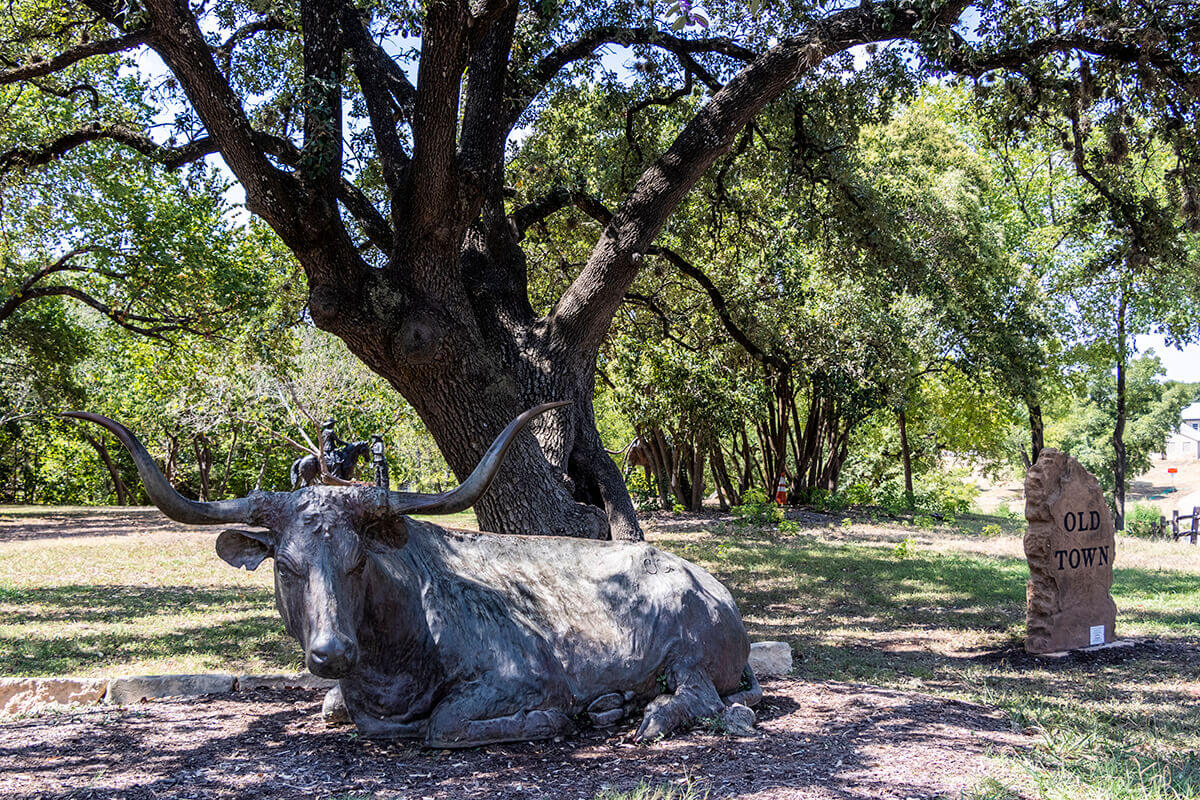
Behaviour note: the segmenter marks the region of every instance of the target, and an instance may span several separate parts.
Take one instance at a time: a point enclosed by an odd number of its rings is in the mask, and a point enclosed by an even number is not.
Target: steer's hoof
[[[653,741],[664,737],[675,727],[672,712],[675,698],[671,695],[661,695],[652,701],[647,707],[641,724],[633,737],[633,742],[642,742]]]
[[[322,719],[330,726],[350,724],[351,719],[343,697],[341,687],[336,685],[326,693],[322,707]]]

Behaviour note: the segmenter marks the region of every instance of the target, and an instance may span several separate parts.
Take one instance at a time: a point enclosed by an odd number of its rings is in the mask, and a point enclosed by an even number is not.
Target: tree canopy
[[[864,411],[883,406],[902,415],[915,387],[904,380],[949,357],[967,373],[997,366],[997,353],[1037,353],[1037,325],[1018,298],[1027,288],[986,216],[984,169],[919,117],[886,124],[891,109],[927,80],[955,79],[993,88],[992,118],[1019,134],[1047,120],[1066,120],[1079,176],[1102,196],[1124,253],[1157,253],[1177,215],[1194,225],[1200,132],[1200,14],[1177,0],[1124,3],[915,2],[706,4],[702,20],[651,2],[358,2],[329,0],[293,3],[93,0],[63,4],[25,0],[0,11],[0,102],[31,123],[0,126],[0,176],[21,195],[16,226],[36,226],[41,199],[62,231],[46,230],[46,247],[13,246],[9,301],[21,303],[39,286],[86,303],[116,323],[148,333],[201,328],[272,285],[217,208],[204,205],[216,179],[209,169],[168,173],[218,156],[244,194],[246,208],[271,230],[305,273],[307,318],[336,337],[412,404],[455,473],[466,475],[498,429],[527,406],[560,398],[574,401],[522,437],[478,515],[491,530],[639,538],[640,530],[622,477],[600,442],[594,410],[595,369],[623,303],[667,308],[637,286],[659,260],[701,286],[721,329],[767,371],[774,404],[760,433],[770,475],[785,470],[789,448],[807,476],[796,489],[835,485],[851,429]],[[1087,131],[1104,131],[1109,154],[1136,129],[1169,152],[1173,181],[1153,209],[1114,189],[1130,166],[1094,166]],[[570,207],[592,220],[554,246],[571,248],[548,277],[528,258],[539,226],[554,226]],[[802,332],[875,362],[797,372],[789,338]],[[756,209],[757,232],[737,216],[743,193],[780,186],[788,202]],[[725,296],[771,297],[754,323]],[[864,341],[851,326],[872,314],[894,321]],[[826,419],[807,435],[794,401],[804,390],[808,420]],[[745,261],[756,267],[737,279],[707,273]],[[1033,398],[1036,375],[1009,382]],[[110,215],[127,215],[127,225],[88,227]],[[741,368],[716,358],[713,377]],[[799,308],[809,318],[783,324]]]

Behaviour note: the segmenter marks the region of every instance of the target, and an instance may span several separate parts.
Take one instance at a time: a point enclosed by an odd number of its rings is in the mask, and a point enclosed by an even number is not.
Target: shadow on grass
[[[237,663],[248,661],[299,667],[298,647],[286,636],[269,591],[244,588],[211,589],[182,586],[147,587],[118,585],[98,586],[70,585],[35,589],[0,589],[0,605],[5,609],[4,624],[11,632],[0,637],[0,660],[5,675],[45,675],[78,673],[127,663],[201,656]]]
[[[1066,726],[1082,736],[1098,735],[1114,748],[1138,741],[1197,746],[1200,712],[1193,693],[1200,680],[1200,578],[1185,573],[1131,568],[1116,569],[1113,595],[1120,610],[1119,627],[1152,627],[1160,636],[1159,642],[1102,658],[1072,658],[1057,662],[1026,657],[1022,648],[1027,567],[1021,558],[824,542],[810,537],[749,538],[733,541],[672,541],[664,537],[655,542],[705,565],[730,588],[740,605],[752,638],[789,640],[797,656],[797,673],[812,678],[909,685],[915,677],[930,686],[1000,706],[1032,724]],[[1019,652],[1022,658],[994,656]]]

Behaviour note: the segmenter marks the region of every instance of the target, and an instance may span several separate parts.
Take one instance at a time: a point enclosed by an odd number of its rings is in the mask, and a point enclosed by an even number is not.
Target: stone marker
[[[751,643],[748,663],[758,678],[787,676],[792,670],[793,660],[792,651],[789,643],[776,641]]]
[[[1112,642],[1115,638],[1116,607],[1109,593],[1112,585],[1115,544],[1112,518],[1098,481],[1074,458],[1053,449],[1043,449],[1036,464],[1028,471],[1025,483],[1027,532],[1023,541],[1030,571],[1027,593],[1026,650],[1031,653],[1050,653]]]

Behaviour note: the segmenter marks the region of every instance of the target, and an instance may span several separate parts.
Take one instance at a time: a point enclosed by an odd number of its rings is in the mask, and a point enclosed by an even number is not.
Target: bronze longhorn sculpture
[[[289,492],[257,492],[241,499],[195,502],[178,495],[131,431],[104,416],[74,411],[67,415],[105,426],[128,448],[151,499],[170,519],[189,524],[242,524],[261,530],[227,529],[216,537],[217,554],[231,565],[251,570],[273,557],[276,604],[289,634],[302,645],[310,672],[338,680],[348,713],[365,736],[422,738],[429,747],[453,748],[554,737],[572,731],[574,718],[606,726],[645,706],[635,739],[660,737],[695,719],[719,714],[735,702],[753,706],[762,694],[747,661],[749,643],[736,605],[726,588],[700,567],[647,544],[458,531],[411,519],[408,514],[448,514],[468,508],[486,491],[514,437],[532,417],[567,403],[549,403],[524,412],[500,433],[472,474],[455,490],[430,496],[364,486],[312,486]]]

